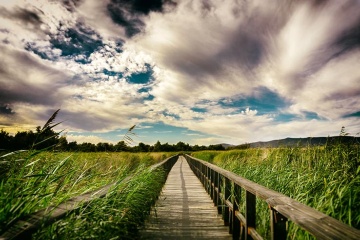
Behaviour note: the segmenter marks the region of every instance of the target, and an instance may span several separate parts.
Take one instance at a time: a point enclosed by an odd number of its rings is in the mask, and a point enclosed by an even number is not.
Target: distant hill
[[[226,149],[228,149],[230,147],[234,147],[235,145],[224,143],[222,143],[218,144],[222,146]]]
[[[333,137],[318,137],[296,138],[288,138],[276,140],[268,141],[262,141],[244,144],[236,146],[231,145],[227,144],[227,148],[246,148],[250,147],[250,148],[273,147],[279,147],[312,146],[321,146],[326,144],[327,143],[341,143],[346,144],[353,143],[360,144],[360,137],[344,136],[335,136]]]

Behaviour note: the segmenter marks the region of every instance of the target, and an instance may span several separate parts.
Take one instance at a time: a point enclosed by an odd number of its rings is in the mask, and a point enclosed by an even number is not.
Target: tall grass
[[[274,190],[282,193],[292,198],[318,210],[351,226],[360,229],[360,150],[359,145],[344,145],[340,143],[321,147],[312,147],[302,148],[298,147],[288,148],[256,149],[238,150],[218,152],[201,152],[193,153],[194,157],[206,160],[248,179]],[[269,215],[266,203],[262,201],[257,201],[257,228],[265,238],[269,238]],[[288,238],[292,239],[312,239],[312,237],[290,222]]]
[[[162,160],[168,155],[159,153],[155,154],[149,154],[141,153],[137,154],[125,153],[62,153],[31,151],[29,152],[21,152],[4,156],[0,159],[0,163],[2,171],[0,178],[0,234],[10,227],[14,222],[24,216],[35,212],[51,205],[57,205],[74,196],[82,194],[99,188],[105,185],[116,181],[120,182],[131,173],[139,171],[139,167],[144,168]]]
[[[144,221],[145,217],[149,214],[151,206],[155,201],[160,192],[166,177],[165,173],[160,170],[151,171],[143,165],[141,165],[129,182],[121,181],[108,193],[106,197],[91,201],[90,204],[81,209],[79,213],[73,213],[49,226],[40,230],[34,235],[34,239],[134,239],[138,238],[138,229]]]

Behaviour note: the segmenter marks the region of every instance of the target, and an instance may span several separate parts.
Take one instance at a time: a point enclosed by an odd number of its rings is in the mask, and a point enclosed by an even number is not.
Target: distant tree
[[[68,142],[65,136],[61,136],[58,141],[58,145],[57,146],[58,150],[65,151],[69,150],[68,149]]]
[[[77,147],[76,147],[78,151],[85,152],[95,152],[97,151],[96,146],[95,144],[86,142],[84,142],[82,143],[77,145]]]
[[[192,147],[192,151],[202,151],[207,149],[207,147],[202,145],[203,146],[195,145],[193,146]]]
[[[113,146],[114,151],[121,151],[119,152],[124,151],[129,151],[129,147],[127,145],[125,141],[119,141],[115,146],[114,144],[114,148]]]
[[[97,144],[96,147],[96,151],[109,152],[113,151],[114,150],[114,146],[112,144],[105,142],[101,142]]]
[[[150,145],[145,144],[141,142],[140,142],[136,148],[136,151],[139,152],[149,152],[150,148]]]
[[[209,145],[208,150],[225,150],[225,148],[220,144],[216,144],[218,145]]]
[[[78,149],[78,145],[76,141],[71,141],[73,142],[69,142],[68,145],[68,149],[66,150],[71,151],[77,151]]]
[[[31,131],[21,131],[23,132],[18,131],[15,135],[12,142],[12,149],[15,150],[19,150],[30,149],[33,145],[36,138],[36,137],[35,133],[30,130]]]
[[[181,142],[178,142],[175,146],[175,151],[190,151],[193,149],[188,145],[190,144],[184,144],[186,143],[179,141]]]
[[[153,150],[154,152],[158,152],[162,151],[162,146],[160,142],[161,141],[157,141],[153,147]]]
[[[167,152],[177,151],[175,149],[175,146],[173,145],[168,144],[170,143],[166,143],[162,145],[161,144],[160,151]]]
[[[11,147],[12,136],[10,136],[10,134],[2,129],[1,128],[0,135],[0,149],[7,150],[9,150]]]

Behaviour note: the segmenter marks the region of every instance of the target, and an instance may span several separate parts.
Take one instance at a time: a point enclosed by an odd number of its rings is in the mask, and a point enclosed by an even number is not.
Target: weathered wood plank
[[[220,216],[210,197],[205,190],[200,182],[191,170],[184,157],[180,156],[177,162],[173,167],[169,174],[162,193],[145,225],[144,229],[140,230],[141,239],[231,239],[231,235],[228,232],[228,228],[223,223]]]

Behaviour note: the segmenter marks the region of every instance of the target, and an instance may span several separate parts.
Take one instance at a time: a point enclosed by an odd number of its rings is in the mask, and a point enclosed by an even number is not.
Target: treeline
[[[119,151],[136,152],[167,152],[190,151],[213,150],[224,150],[225,148],[220,144],[216,145],[202,146],[197,145],[191,146],[188,144],[181,141],[175,144],[161,143],[158,141],[153,145],[145,144],[141,142],[135,146],[130,146],[124,141],[120,141],[116,144],[101,142],[96,144],[90,143],[78,143],[74,141],[69,142],[65,136],[61,136],[55,132],[50,127],[44,130],[39,127],[37,127],[35,132],[31,131],[26,131],[18,132],[14,135],[10,135],[7,131],[0,130],[0,150],[5,151],[11,151],[32,149],[37,150],[46,149],[50,150],[67,151],[96,152],[115,152]]]

